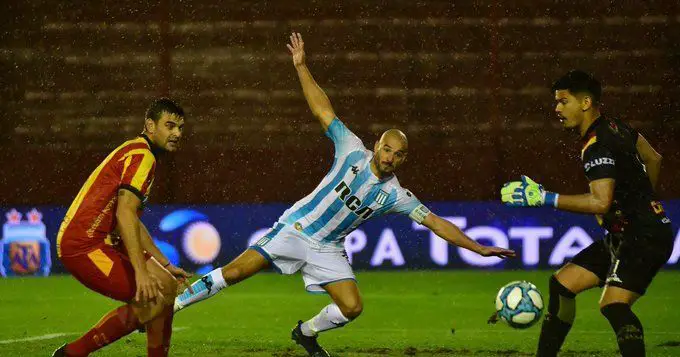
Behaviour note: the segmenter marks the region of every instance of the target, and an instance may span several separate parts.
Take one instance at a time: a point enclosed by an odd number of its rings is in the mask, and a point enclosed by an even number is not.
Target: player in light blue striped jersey
[[[429,228],[440,237],[457,246],[465,248],[484,256],[512,257],[515,252],[501,248],[484,246],[469,238],[456,226],[432,213],[409,191],[401,187],[393,172],[406,161],[409,143],[404,133],[395,129],[387,130],[370,151],[336,116],[328,98],[314,80],[305,63],[303,42],[300,34],[292,34],[288,45],[307,102],[328,137],[333,141],[335,148],[334,162],[331,169],[314,191],[285,211],[267,234],[229,264],[204,276],[175,299],[175,311],[212,296],[224,288],[235,284],[270,266],[282,274],[292,274],[301,270],[306,289],[311,292],[327,292],[333,301],[307,322],[299,321],[292,333],[293,340],[304,347],[311,356],[328,356],[327,352],[317,344],[316,336],[320,332],[343,326],[357,317],[362,311],[362,303],[357,284],[343,246],[345,236],[370,218],[392,213],[407,215],[413,220]]]

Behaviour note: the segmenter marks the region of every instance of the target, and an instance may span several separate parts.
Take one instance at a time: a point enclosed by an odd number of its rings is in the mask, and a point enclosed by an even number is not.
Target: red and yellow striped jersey
[[[107,237],[116,227],[115,215],[117,204],[118,190],[122,188],[133,192],[145,203],[153,182],[156,163],[155,157],[151,150],[151,143],[147,137],[143,135],[121,145],[108,155],[92,173],[82,187],[68,210],[60,227],[57,238],[57,250],[58,256],[71,256],[86,253],[103,245]]]

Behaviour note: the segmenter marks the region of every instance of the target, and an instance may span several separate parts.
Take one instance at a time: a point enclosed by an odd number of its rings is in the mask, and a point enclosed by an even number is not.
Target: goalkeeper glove
[[[528,177],[523,175],[520,181],[514,181],[506,183],[501,190],[501,198],[503,203],[510,206],[520,206],[524,207],[529,206],[550,206],[557,207],[558,194],[544,190],[543,186],[538,184]]]

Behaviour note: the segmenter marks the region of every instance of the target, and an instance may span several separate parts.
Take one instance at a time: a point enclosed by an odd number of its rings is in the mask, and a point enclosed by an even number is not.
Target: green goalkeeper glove
[[[537,183],[528,177],[523,175],[520,181],[514,181],[504,184],[501,190],[501,198],[503,203],[510,206],[518,206],[522,207],[531,206],[550,206],[557,207],[558,194],[544,190],[543,186]]]

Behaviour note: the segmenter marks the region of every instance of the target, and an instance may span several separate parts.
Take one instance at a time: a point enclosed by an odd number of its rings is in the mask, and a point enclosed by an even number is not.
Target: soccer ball
[[[529,282],[523,281],[514,281],[502,287],[497,294],[495,301],[497,316],[511,327],[519,329],[524,329],[532,326],[540,319],[543,309],[543,299],[539,291],[535,285]]]

